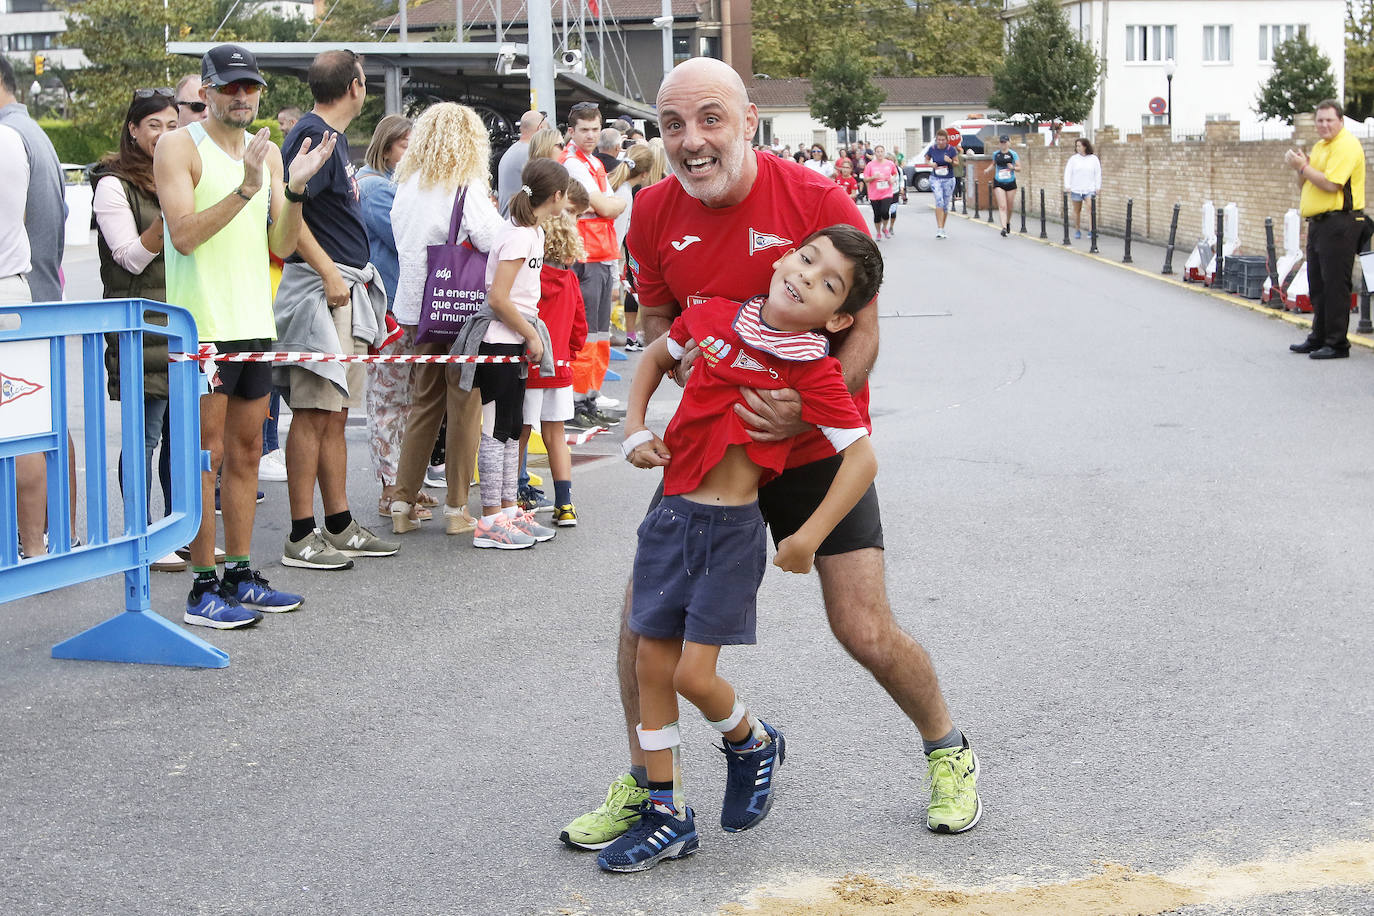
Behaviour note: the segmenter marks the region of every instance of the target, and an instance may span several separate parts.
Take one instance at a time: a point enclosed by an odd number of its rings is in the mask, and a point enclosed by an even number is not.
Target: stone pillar
[[[1205,138],[1208,143],[1227,142],[1238,142],[1240,138],[1240,132],[1239,121],[1233,120],[1208,121],[1205,126]]]
[[[1105,125],[1095,131],[1094,142],[1098,146],[1117,143],[1120,139],[1119,131],[1115,126]]]
[[[1145,142],[1172,142],[1172,128],[1166,124],[1153,124],[1142,126],[1142,135]]]
[[[1297,145],[1309,148],[1319,140],[1315,127],[1315,113],[1300,113],[1295,116],[1294,133],[1294,139]]]

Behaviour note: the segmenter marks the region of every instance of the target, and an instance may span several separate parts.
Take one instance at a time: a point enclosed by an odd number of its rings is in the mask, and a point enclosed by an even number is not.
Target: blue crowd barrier
[[[202,667],[226,667],[229,655],[150,610],[150,563],[189,543],[199,529],[201,514],[201,472],[209,469],[209,455],[199,448],[200,369],[196,362],[169,363],[169,438],[162,447],[170,450],[173,483],[169,516],[148,525],[148,483],[144,454],[143,335],[166,336],[170,351],[196,353],[198,344],[195,322],[185,309],[142,299],[0,305],[0,522],[0,604],[121,572],[125,578],[125,611],[53,647],[52,657]],[[72,547],[69,507],[67,337],[81,336],[81,403],[84,417],[86,543]],[[15,458],[41,452],[47,461],[48,555],[19,560]],[[108,332],[120,335],[120,438],[123,454],[123,531],[110,536],[104,338]],[[166,326],[150,322],[149,315],[165,315]]]

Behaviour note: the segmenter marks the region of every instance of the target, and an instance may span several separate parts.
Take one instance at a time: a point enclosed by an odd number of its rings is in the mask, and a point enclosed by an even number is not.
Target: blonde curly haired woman
[[[393,310],[397,322],[412,333],[419,323],[427,277],[427,246],[446,242],[457,194],[467,189],[457,242],[466,240],[483,253],[488,251],[504,223],[490,198],[489,139],[486,129],[473,109],[454,103],[439,103],[426,110],[414,123],[409,148],[396,170],[397,193],[390,213],[401,266]],[[480,427],[480,397],[449,384],[446,365],[418,365],[413,376],[412,403],[400,454],[395,494],[390,507],[394,532],[403,533],[419,527],[415,504],[440,424],[447,415],[446,455],[449,469],[445,514],[447,534],[471,532],[476,523],[468,511],[470,472],[475,463]],[[419,344],[415,351],[422,354],[447,353],[447,344]]]

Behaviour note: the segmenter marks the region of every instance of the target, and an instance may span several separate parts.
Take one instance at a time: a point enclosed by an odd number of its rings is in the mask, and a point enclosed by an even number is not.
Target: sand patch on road
[[[1015,875],[993,886],[963,887],[944,885],[914,877],[899,881],[882,880],[865,874],[849,874],[837,880],[811,877],[770,882],[720,911],[727,916],[802,914],[806,916],[872,916],[879,913],[962,914],[969,916],[1057,916],[1080,913],[1155,916],[1192,904],[1232,902],[1281,893],[1335,887],[1374,885],[1374,841],[1353,841],[1322,846],[1296,856],[1224,865],[1200,861],[1162,875],[1136,871],[1122,864],[1101,863],[1097,874],[1054,884],[1023,884]]]

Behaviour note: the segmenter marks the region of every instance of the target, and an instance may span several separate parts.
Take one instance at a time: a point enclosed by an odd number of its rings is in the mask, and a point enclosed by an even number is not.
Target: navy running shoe
[[[241,605],[231,596],[224,596],[219,590],[209,589],[198,594],[193,590],[188,597],[187,606],[183,619],[185,623],[219,629],[230,629],[251,626],[262,619],[262,615]]]
[[[647,870],[666,858],[682,858],[697,851],[699,847],[699,839],[695,827],[693,810],[687,806],[684,820],[660,810],[652,802],[645,800],[641,806],[640,820],[598,854],[597,863],[603,870],[615,872],[634,872]]]
[[[231,582],[227,574],[221,586],[221,594],[227,598],[231,598],[245,607],[268,613],[276,613],[292,611],[300,607],[304,600],[302,596],[273,589],[265,578],[257,570],[252,570],[247,578]]]
[[[725,754],[727,762],[727,782],[721,816],[721,827],[728,832],[739,832],[755,826],[767,816],[773,801],[773,782],[776,771],[785,760],[785,741],[781,732],[766,723],[761,723],[770,739],[768,744],[752,752],[742,753],[731,750],[727,744],[719,748]]]

